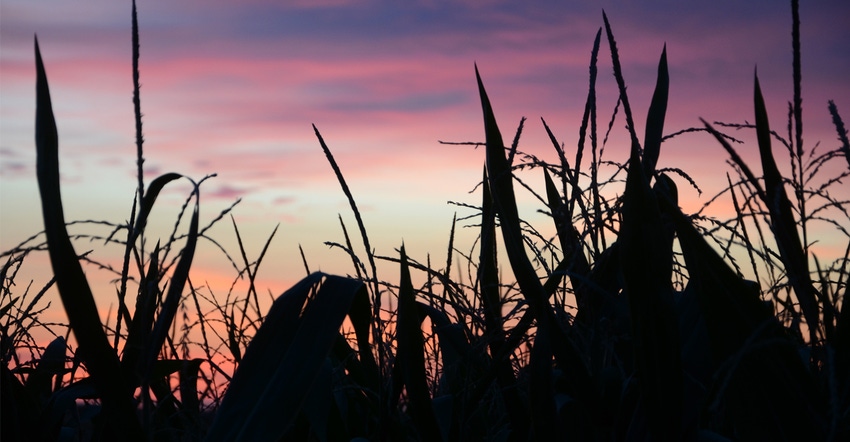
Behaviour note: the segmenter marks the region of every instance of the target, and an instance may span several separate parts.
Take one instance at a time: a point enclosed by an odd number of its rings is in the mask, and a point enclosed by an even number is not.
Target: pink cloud
[[[736,10],[710,2],[661,9],[660,3],[609,2],[572,5],[521,6],[512,2],[469,3],[451,17],[440,4],[401,7],[379,2],[328,1],[313,10],[300,3],[288,9],[279,2],[255,1],[246,4],[194,2],[140,3],[142,103],[147,180],[167,170],[198,178],[215,171],[220,177],[206,185],[202,196],[215,205],[244,196],[240,209],[251,219],[288,220],[298,232],[326,227],[315,218],[328,218],[329,233],[304,235],[325,239],[337,233],[334,215],[349,209],[310,125],[316,123],[372,224],[397,222],[413,232],[433,227],[418,225],[416,211],[428,212],[432,223],[446,230],[454,208],[445,207],[445,200],[477,201],[478,195],[466,194],[480,179],[484,151],[466,146],[443,146],[436,141],[482,141],[481,114],[472,66],[477,61],[506,142],[510,140],[521,116],[529,117],[520,147],[550,162],[557,158],[539,120],[543,116],[573,159],[588,85],[588,64],[593,36],[602,23],[600,8],[605,7],[616,35],[638,132],[641,139],[661,48],[666,41],[672,82],[666,133],[699,125],[699,118],[741,122],[752,119],[752,74],[757,64],[774,129],[783,130],[791,90],[789,12],[784,10],[752,16],[745,5]],[[130,79],[129,6],[110,6],[89,17],[62,8],[33,10],[13,1],[3,3],[1,75],[3,148],[21,155],[0,165],[4,181],[15,171],[32,170],[32,117],[34,113],[32,33],[38,30],[60,131],[64,176],[75,177],[68,184],[98,176],[96,168],[104,161],[128,176],[135,173],[135,143]],[[836,99],[839,109],[850,109],[849,95],[846,33],[838,15],[803,4],[805,140],[834,144],[835,133],[825,109],[826,99]],[[664,145],[659,165],[687,170],[707,193],[701,197],[677,179],[692,211],[725,185],[726,155],[712,138],[702,133],[681,136]],[[598,98],[600,142],[618,96],[605,36],[599,56]],[[621,108],[605,153],[608,160],[625,161],[628,145]],[[757,165],[750,133],[735,133],[748,140],[740,153]],[[536,170],[522,177],[539,190],[543,179]],[[387,228],[388,244],[410,235]]]

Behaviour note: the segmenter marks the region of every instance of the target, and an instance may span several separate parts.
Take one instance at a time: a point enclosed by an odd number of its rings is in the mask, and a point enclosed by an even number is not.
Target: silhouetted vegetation
[[[850,168],[827,168],[826,163],[850,161],[846,130],[834,102],[828,103],[840,144],[823,154],[803,147],[798,7],[793,0],[794,96],[789,107],[787,138],[772,130],[757,76],[753,88],[754,124],[712,123],[664,135],[669,83],[666,49],[662,50],[642,143],[635,126],[611,26],[602,14],[620,97],[607,127],[622,113],[630,138],[630,156],[619,161],[602,157],[597,116],[597,62],[603,36],[601,27],[592,46],[588,95],[576,147],[567,150],[543,122],[559,161],[549,163],[521,150],[522,119],[510,146],[505,144],[481,76],[476,72],[483,114],[485,158],[479,205],[459,205],[471,214],[452,223],[444,268],[414,261],[401,245],[397,257],[376,255],[342,171],[318,129],[313,129],[352,208],[366,255],[362,258],[343,224],[344,243],[327,243],[351,257],[354,274],[342,277],[313,272],[277,298],[267,312],[261,311],[254,280],[274,232],[257,258],[249,261],[240,237],[237,259],[225,251],[237,275],[250,281],[245,294],[217,295],[192,284],[190,273],[197,243],[232,207],[221,213],[206,227],[199,225],[199,195],[204,179],[195,181],[168,239],[146,249],[145,228],[158,194],[171,182],[189,177],[169,172],[144,185],[136,12],[133,6],[133,56],[139,188],[127,224],[100,223],[111,232],[104,237],[84,236],[124,247],[123,267],[115,271],[118,308],[112,325],[101,323],[81,263],[89,258],[76,253],[60,201],[58,140],[45,70],[36,41],[37,92],[36,139],[38,177],[45,230],[8,252],[2,270],[2,435],[4,440],[539,440],[850,440],[850,313],[844,301],[850,269],[850,218],[845,184]],[[678,204],[678,184],[696,185],[683,170],[657,168],[664,142],[673,136],[713,137],[730,158],[727,184],[699,213],[685,214]],[[55,277],[37,293],[16,283],[17,270],[30,255],[48,252]],[[539,200],[557,235],[548,238],[521,217],[517,205],[516,183]],[[816,257],[808,225],[833,225],[848,246],[842,257]],[[761,175],[741,159],[726,129],[755,131],[761,163]],[[69,322],[49,325],[40,319],[48,307],[41,298],[55,284]],[[454,240],[458,222],[478,228],[477,240],[465,252]],[[702,210],[720,203],[733,205],[736,213],[729,220],[707,217]],[[390,282],[378,276],[378,261],[396,263],[399,275]],[[784,146],[792,177],[780,174],[773,146]],[[542,193],[517,178],[519,171],[542,179]],[[56,336],[45,348],[32,335],[39,328]],[[193,341],[189,332],[201,332],[202,342]],[[412,271],[425,283],[415,287]],[[233,373],[215,362],[232,363]],[[67,345],[72,331],[77,347]]]

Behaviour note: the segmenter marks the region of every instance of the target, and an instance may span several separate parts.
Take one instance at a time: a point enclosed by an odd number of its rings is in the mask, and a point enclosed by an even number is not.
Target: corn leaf
[[[207,437],[207,441],[226,441],[239,440],[270,441],[279,440],[297,417],[313,387],[321,367],[338,337],[338,331],[355,298],[367,296],[363,283],[355,280],[313,272],[275,300],[262,325],[249,345],[225,395]]]
[[[196,198],[196,203],[190,223],[190,227],[182,254],[172,276],[168,291],[164,299],[152,331],[146,350],[144,363],[146,368],[142,380],[148,380],[151,372],[151,368],[166,339],[179,306],[194,256],[198,235],[199,210]]]
[[[425,370],[424,351],[424,343],[421,327],[422,320],[418,310],[404,246],[400,248],[401,260],[401,272],[398,297],[397,322],[397,343],[398,347],[393,370],[393,384],[392,402],[397,403],[403,386],[406,391],[408,401],[407,406],[410,416],[417,431],[425,440],[442,440],[434,413]]]
[[[588,308],[589,297],[585,281],[590,272],[590,267],[584,254],[578,233],[571,221],[567,206],[563,203],[556,187],[548,172],[544,168],[544,174],[548,205],[553,217],[560,244],[564,254],[563,261],[566,265],[566,272],[570,277],[579,311]]]
[[[819,309],[807,262],[789,200],[784,188],[783,179],[777,167],[772,153],[770,128],[764,101],[757,76],[755,80],[754,94],[756,129],[764,180],[764,201],[770,215],[772,230],[791,284],[794,288],[810,334],[810,343],[815,344],[819,327]],[[824,308],[831,308],[831,303],[826,302]]]
[[[494,342],[498,347],[498,341],[503,339],[502,314],[502,303],[499,288],[496,247],[495,214],[487,174],[485,169],[482,187],[483,191],[481,216],[480,249],[478,273],[478,281],[487,332],[491,339],[491,348]]]
[[[127,333],[122,360],[123,369],[135,377],[135,383],[139,383],[146,367],[140,365],[143,357],[146,346],[150,345],[152,327],[154,322],[159,292],[159,259],[160,243],[158,242],[151,254],[148,269],[140,286],[133,317]]]
[[[714,403],[725,403],[726,418],[734,423],[734,433],[743,440],[763,439],[776,440],[820,440],[824,438],[823,401],[793,343],[775,317],[769,304],[761,301],[757,284],[745,280],[736,274],[708,244],[678,208],[662,199],[664,210],[670,214],[675,226],[690,279],[685,292],[692,290],[696,293],[705,322],[715,366],[718,370],[714,376],[719,379],[713,390]]]
[[[644,142],[643,163],[644,173],[648,179],[654,175],[655,169],[659,158],[668,99],[669,87],[669,78],[667,64],[666,43],[659,62],[658,68],[657,83],[652,98],[647,117]]]
[[[494,114],[476,66],[476,74],[484,117],[486,141],[486,170],[495,212],[499,217],[502,234],[510,264],[523,295],[532,307],[538,320],[544,324],[544,329],[548,327],[547,318],[551,313],[540,282],[525,251],[512,181],[513,177],[506,156],[501,134],[497,125]]]
[[[502,235],[509,261],[518,285],[523,296],[530,306],[538,325],[537,333],[549,333],[554,356],[564,371],[569,373],[572,391],[581,399],[591,403],[595,400],[590,389],[589,375],[586,366],[573,342],[567,339],[562,329],[558,326],[544,289],[525,251],[522,231],[520,226],[511,170],[505,154],[505,147],[487,94],[476,65],[475,71],[482,107],[485,131],[487,177],[493,201],[494,209],[499,218]]]
[[[61,375],[65,368],[66,354],[66,342],[64,338],[60,336],[50,342],[43,352],[34,369],[28,376],[24,385],[38,397],[45,398],[49,397],[52,391],[52,384],[53,376],[57,375]]]
[[[505,343],[502,313],[502,303],[498,278],[498,266],[496,248],[495,212],[493,208],[493,201],[486,169],[483,176],[481,240],[479,264],[479,285],[484,312],[486,328],[493,365],[492,370],[505,398],[505,405],[508,410],[511,421],[512,430],[518,434],[527,434],[528,420],[527,411],[520,406],[521,402],[515,388],[516,381],[507,355],[512,352],[513,348],[506,348]]]
[[[107,434],[117,435],[118,430],[130,432],[128,437],[137,439],[142,436],[131,401],[131,397],[121,377],[118,357],[108,342],[99,317],[92,292],[67,232],[60,191],[58,145],[58,136],[45,69],[36,38],[35,49],[37,77],[36,86],[36,131],[37,175],[49,255],[61,299],[78,344],[77,356],[81,358],[92,378],[99,395],[103,400],[103,409]]]
[[[133,242],[143,232],[147,224],[148,217],[159,194],[166,184],[182,177],[182,175],[175,173],[166,173],[154,179],[150,184],[141,202],[141,206],[135,223],[133,235]]]

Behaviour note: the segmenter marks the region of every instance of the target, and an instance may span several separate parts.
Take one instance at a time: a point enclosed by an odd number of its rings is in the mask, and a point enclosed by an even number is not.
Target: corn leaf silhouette
[[[98,394],[102,398],[106,434],[117,435],[120,428],[122,432],[129,428],[130,438],[141,438],[141,432],[131,401],[128,386],[122,378],[117,354],[109,344],[99,317],[92,292],[67,232],[61,197],[59,176],[58,135],[51,102],[48,82],[37,39],[35,43],[36,69],[36,113],[35,128],[36,132],[37,174],[49,256],[62,302],[78,344],[77,356],[83,361],[92,378]]]

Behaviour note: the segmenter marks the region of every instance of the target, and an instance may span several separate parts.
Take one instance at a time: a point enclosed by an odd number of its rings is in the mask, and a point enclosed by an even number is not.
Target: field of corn
[[[803,148],[799,18],[797,0],[792,5],[793,95],[785,120],[770,119],[755,75],[751,123],[708,123],[668,135],[664,131],[669,85],[666,50],[661,50],[656,84],[641,137],[635,125],[612,29],[605,15],[590,52],[588,93],[577,145],[563,145],[543,122],[558,161],[548,162],[522,151],[523,119],[507,145],[484,87],[485,72],[475,71],[483,114],[483,173],[476,189],[480,203],[462,205],[471,215],[453,221],[443,266],[409,259],[402,244],[394,256],[377,256],[343,173],[318,129],[312,127],[357,221],[356,239],[342,223],[344,242],[328,244],[351,258],[353,274],[342,276],[313,272],[304,257],[307,276],[262,309],[254,279],[274,232],[257,258],[249,258],[240,240],[231,262],[249,289],[220,296],[200,290],[192,283],[192,264],[199,238],[229,214],[227,209],[205,227],[198,222],[203,181],[172,172],[145,183],[136,12],[133,6],[133,45],[138,185],[128,224],[103,223],[108,232],[98,239],[124,247],[124,260],[115,266],[118,309],[102,322],[74,242],[92,238],[69,235],[60,195],[58,140],[45,65],[35,41],[37,174],[45,230],[0,255],[0,355],[2,359],[2,440],[137,440],[142,441],[337,440],[702,440],[850,440],[850,311],[844,301],[850,274],[850,141],[835,103],[828,103],[838,137],[819,152]],[[684,213],[678,203],[678,186],[698,186],[684,170],[656,168],[665,140],[681,136],[712,137],[720,154],[728,155],[727,186],[696,213]],[[159,193],[177,179],[194,184],[168,238],[149,239],[145,229]],[[596,97],[597,61],[607,42],[620,97],[609,119],[599,122]],[[35,288],[15,280],[18,270],[31,255],[47,252],[55,275],[45,287]],[[517,184],[536,198],[554,227],[552,238],[525,221],[518,209]],[[618,116],[624,119],[631,143],[629,158],[603,158],[599,140],[607,137]],[[831,226],[847,244],[842,256],[818,257],[810,248],[818,239],[808,234],[817,223]],[[58,290],[68,323],[50,324],[39,319],[49,307],[41,298],[49,290]],[[746,164],[737,153],[742,147],[731,131],[755,132],[760,165]],[[703,215],[703,209],[720,203],[733,205],[735,214],[726,220]],[[464,224],[479,232],[473,244],[455,244],[455,227]],[[379,263],[394,265],[398,273],[389,279],[378,277]],[[51,343],[35,339],[36,329],[53,334]],[[777,162],[787,162],[792,176],[781,175]],[[520,171],[541,185],[517,178]],[[785,123],[786,135],[770,128]]]

